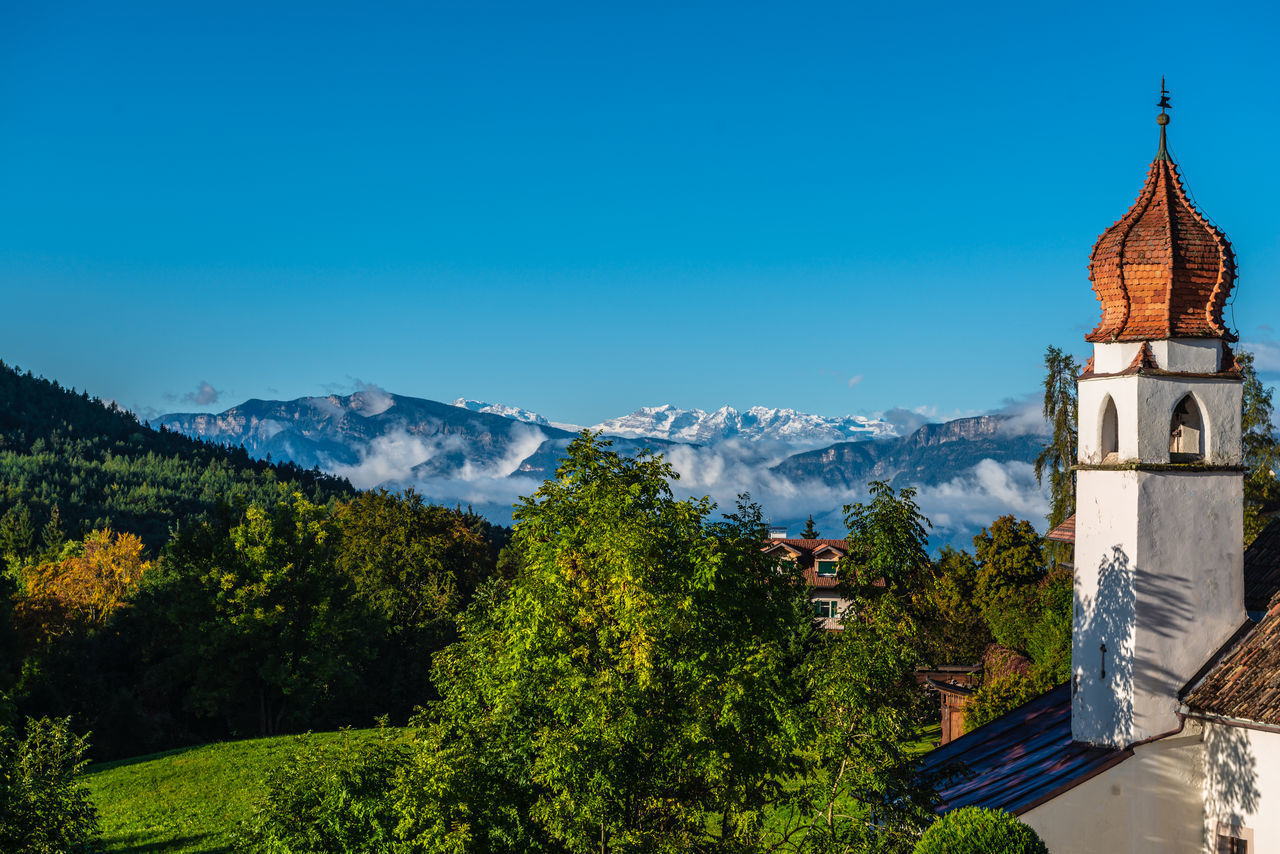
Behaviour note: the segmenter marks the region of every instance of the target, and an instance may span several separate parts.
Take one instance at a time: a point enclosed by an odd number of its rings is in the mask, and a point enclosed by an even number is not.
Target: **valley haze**
[[[796,531],[811,514],[824,536],[844,536],[843,506],[863,499],[867,483],[877,479],[918,489],[917,501],[933,523],[932,542],[966,545],[975,532],[999,515],[1009,512],[1042,528],[1048,502],[1033,473],[1033,461],[1043,446],[1046,429],[1037,407],[1028,402],[997,413],[930,423],[920,414],[897,409],[879,417],[855,416],[830,417],[758,406],[742,411],[726,406],[711,412],[666,405],[642,408],[586,428],[603,433],[624,454],[648,449],[663,454],[681,476],[672,486],[678,495],[709,495],[725,510],[747,492],[773,523]],[[436,503],[469,505],[498,524],[511,524],[512,505],[550,476],[579,428],[518,407],[463,398],[447,403],[395,394],[364,384],[355,393],[283,400],[249,400],[218,413],[173,413],[154,418],[151,425],[218,443],[243,446],[253,457],[288,462],[345,477],[357,488],[414,488]]]

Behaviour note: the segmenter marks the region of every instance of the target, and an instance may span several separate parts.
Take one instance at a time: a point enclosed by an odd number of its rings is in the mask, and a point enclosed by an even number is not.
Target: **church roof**
[[[941,813],[965,806],[996,807],[1019,815],[1091,778],[1132,755],[1132,751],[1097,747],[1072,740],[1070,686],[1063,685],[929,753],[922,761],[922,772],[934,782],[941,800]]]
[[[1235,338],[1224,326],[1222,314],[1236,276],[1234,254],[1225,234],[1200,213],[1187,193],[1177,167],[1166,149],[1166,128],[1169,116],[1160,114],[1160,146],[1139,197],[1127,213],[1100,236],[1091,255],[1089,275],[1102,308],[1102,319],[1086,340],[1093,342],[1131,341],[1186,337]]]
[[[1271,725],[1280,725],[1280,600],[1267,611],[1262,621],[1225,646],[1202,679],[1195,680],[1183,694],[1184,704],[1196,711],[1222,717]]]

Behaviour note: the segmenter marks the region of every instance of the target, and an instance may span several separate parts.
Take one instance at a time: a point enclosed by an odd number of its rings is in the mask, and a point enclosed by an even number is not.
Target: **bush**
[[[375,737],[354,737],[348,732],[340,745],[316,742],[308,736],[297,737],[298,749],[267,777],[267,793],[242,829],[239,850],[260,854],[344,854],[351,852],[374,854],[390,851],[397,821],[392,793],[400,769],[408,757],[395,732],[386,728],[383,720]]]
[[[964,715],[965,732],[969,732],[996,719],[1042,694],[1051,687],[1044,679],[1015,672],[996,678],[985,684],[976,692],[965,706]]]
[[[0,729],[0,850],[12,854],[68,854],[94,851],[99,831],[98,816],[87,789],[77,783],[76,777],[87,763],[84,758],[88,750],[88,741],[70,731],[69,719],[42,719],[27,721],[25,738],[20,739],[8,728]]]
[[[946,814],[931,826],[923,835],[914,849],[914,854],[1048,854],[1047,847],[1035,831],[1007,812],[973,807],[965,807]]]

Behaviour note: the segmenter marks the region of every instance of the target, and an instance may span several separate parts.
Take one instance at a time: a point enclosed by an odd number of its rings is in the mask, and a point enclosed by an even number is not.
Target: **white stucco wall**
[[[1124,746],[1177,728],[1178,691],[1243,623],[1243,483],[1240,473],[1107,470],[1085,470],[1078,472],[1075,560],[1075,610],[1072,644],[1073,700],[1072,735],[1079,740],[1110,746]]]
[[[1130,742],[1132,697],[1128,680],[1117,681],[1114,665],[1119,656],[1132,653],[1135,612],[1129,563],[1138,550],[1138,472],[1132,470],[1080,471],[1077,476],[1077,492],[1072,660],[1073,686],[1072,730],[1074,739],[1096,743],[1119,744]],[[1111,678],[1101,677],[1101,644],[1105,643],[1113,666]]]
[[[1212,839],[1220,822],[1252,829],[1254,836],[1254,847],[1250,851],[1263,852],[1280,851],[1280,734],[1209,722],[1205,724],[1204,825],[1207,838]]]
[[[1221,367],[1222,343],[1219,339],[1169,339],[1150,342],[1152,354],[1158,367],[1166,371],[1201,373],[1217,373]]]
[[[1094,343],[1094,372],[1101,374],[1113,374],[1118,373],[1128,368],[1138,354],[1143,342],[1120,342],[1116,343]]]
[[[1242,385],[1237,381],[1220,379],[1129,375],[1121,377],[1097,377],[1080,380],[1078,387],[1079,413],[1079,463],[1098,464],[1103,462],[1101,447],[1102,414],[1108,395],[1116,404],[1118,430],[1118,462],[1141,461],[1160,464],[1169,462],[1169,433],[1174,409],[1186,394],[1193,394],[1206,428],[1206,462],[1216,465],[1237,465],[1241,464],[1240,421]]]
[[[1217,373],[1221,365],[1222,343],[1219,339],[1182,339],[1155,340],[1148,342],[1157,367],[1167,371],[1197,373]],[[1098,343],[1094,345],[1094,372],[1101,374],[1114,374],[1125,370],[1131,365],[1141,347],[1143,342],[1120,342],[1116,343]]]
[[[1204,854],[1206,841],[1202,802],[1204,751],[1199,723],[1190,720],[1180,734],[1135,748],[1134,755],[1112,768],[1019,817],[1038,832],[1052,854],[1108,854],[1113,851],[1134,854]]]

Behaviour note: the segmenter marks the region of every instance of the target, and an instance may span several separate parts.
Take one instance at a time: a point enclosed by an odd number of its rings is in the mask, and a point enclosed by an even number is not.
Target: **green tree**
[[[928,705],[914,675],[919,662],[919,638],[909,586],[929,571],[925,530],[929,524],[914,502],[914,491],[908,488],[896,493],[885,483],[873,483],[868,502],[847,506],[848,556],[839,569],[850,602],[842,632],[826,639],[809,659],[810,699],[804,720],[812,726],[805,734],[807,765],[775,809],[764,844],[765,850],[793,852],[908,852],[932,815],[933,794],[915,771],[910,747],[928,718]]]
[[[998,518],[973,538],[978,567],[974,595],[992,637],[1003,647],[1031,659],[1029,673],[990,674],[966,708],[965,725],[969,730],[996,718],[1069,678],[1073,588],[1070,568],[1048,569],[1043,541],[1029,522],[1008,515]]]
[[[875,481],[868,485],[869,502],[845,506],[846,517],[848,553],[840,568],[842,581],[853,589],[867,589],[866,585],[883,583],[888,590],[897,594],[908,595],[921,588],[930,575],[931,565],[928,555],[928,537],[926,529],[932,525],[920,512],[914,500],[916,489],[904,487],[896,493],[887,482]]]
[[[1274,434],[1272,390],[1263,384],[1257,373],[1253,353],[1241,351],[1236,355],[1243,379],[1242,400],[1242,446],[1245,469],[1244,490],[1245,505],[1244,538],[1246,547],[1268,523],[1266,514],[1280,508],[1280,482],[1276,477],[1277,463],[1280,459],[1280,450]]]
[[[24,505],[16,505],[9,508],[0,519],[0,558],[5,560],[8,570],[14,573],[34,555],[35,533],[29,509]]]
[[[99,831],[98,816],[87,789],[78,783],[77,777],[86,765],[87,740],[72,733],[68,719],[28,719],[24,736],[18,737],[9,726],[0,727],[0,850],[14,854],[71,854],[94,851]]]
[[[200,715],[224,719],[231,733],[275,734],[322,721],[322,708],[349,697],[354,681],[367,660],[367,616],[352,606],[352,583],[334,567],[334,553],[340,533],[327,510],[296,494],[282,496],[273,505],[227,508],[219,518],[183,531],[168,547],[149,592],[152,607],[160,610],[174,638],[165,646],[174,652],[157,669],[179,680],[188,705]]]
[[[921,617],[922,652],[926,662],[936,665],[976,663],[981,657],[983,652],[994,640],[985,618],[978,593],[978,564],[968,552],[944,545],[933,565],[932,579],[918,598]]]
[[[1028,520],[1017,520],[1013,515],[1004,515],[993,521],[990,526],[984,527],[973,539],[975,557],[978,564],[976,591],[980,602],[985,604],[1008,591],[1036,583],[1046,574],[1043,540]]]
[[[801,533],[801,538],[812,539],[817,539],[821,536],[815,526],[812,514],[809,514],[808,518],[805,526]]]
[[[336,507],[334,518],[343,535],[334,555],[337,568],[352,580],[357,595],[381,615],[395,632],[436,631],[442,623],[450,622],[461,608],[463,598],[491,573],[489,545],[481,530],[481,520],[476,515],[426,503],[421,495],[411,490],[399,494],[380,489],[368,491]]]
[[[1054,528],[1075,512],[1075,480],[1073,470],[1077,455],[1077,436],[1078,410],[1076,385],[1079,368],[1073,357],[1050,345],[1046,351],[1044,362],[1046,371],[1044,382],[1043,415],[1051,427],[1050,440],[1035,461],[1035,473],[1039,484],[1043,486],[1045,476],[1048,476],[1050,491],[1050,510],[1047,518],[1049,527]]]
[[[947,813],[929,828],[915,848],[914,854],[1050,854],[1036,831],[1007,812],[975,807],[965,807]]]
[[[516,578],[484,589],[461,620],[461,640],[436,658],[435,676],[442,698],[424,720],[420,743],[401,787],[402,831],[415,851],[632,851],[745,850],[758,835],[761,810],[779,794],[779,779],[796,766],[794,715],[799,703],[799,638],[815,633],[798,575],[781,573],[760,549],[768,529],[750,504],[719,522],[708,521],[713,505],[706,499],[676,501],[668,484],[677,473],[652,456],[622,457],[597,437],[585,433],[571,444],[555,476],[517,507],[513,544],[522,557]]]
[[[341,533],[334,557],[336,569],[350,580],[355,594],[353,605],[361,606],[371,622],[368,641],[373,647],[372,659],[359,675],[366,687],[359,693],[369,701],[358,708],[366,718],[386,713],[401,721],[435,695],[429,679],[431,657],[455,638],[455,619],[482,580],[493,574],[495,558],[487,524],[476,514],[426,503],[414,490],[396,493],[373,489],[337,506],[333,518]]]
[[[238,849],[249,854],[387,854],[395,850],[395,830],[398,822],[394,797],[395,780],[407,761],[407,750],[401,739],[383,724],[373,737],[359,737],[347,732],[340,744],[318,743],[309,736],[297,736],[294,749],[268,775],[265,792],[241,830]]]

